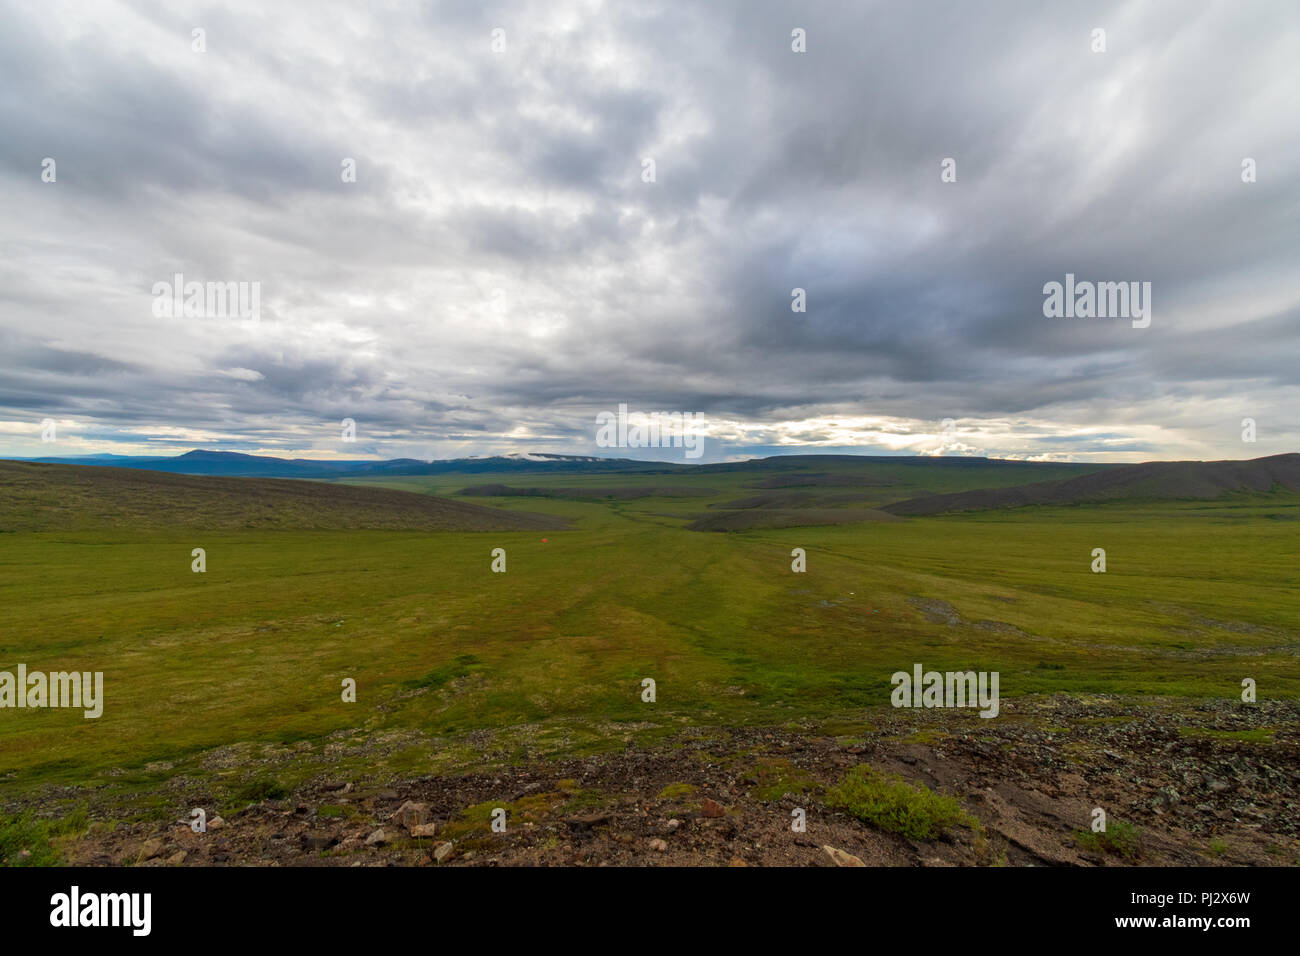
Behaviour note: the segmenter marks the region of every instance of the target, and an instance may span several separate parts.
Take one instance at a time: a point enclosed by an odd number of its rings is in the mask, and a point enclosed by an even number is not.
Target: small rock
[[[842,867],[865,867],[866,865],[863,860],[856,856],[839,849],[824,844],[822,848],[836,865]]]
[[[368,836],[365,841],[366,845],[373,846],[384,846],[387,842],[386,835],[382,829],[377,829]]]
[[[666,829],[670,832],[677,830],[681,826],[681,821],[675,818],[673,818],[666,822]]]
[[[393,814],[392,818],[395,822],[409,830],[417,826],[428,823],[430,816],[430,807],[426,804],[407,801]]]
[[[666,852],[668,848],[667,842],[659,838],[651,839],[649,846],[652,851],[657,852]]]
[[[163,840],[159,838],[151,838],[142,845],[139,854],[139,858],[145,860],[153,859],[161,854],[164,846]]]
[[[564,821],[569,827],[580,830],[587,829],[603,823],[608,823],[612,818],[612,812],[604,811],[572,817]]]
[[[187,857],[187,851],[181,850],[169,857],[167,861],[168,865],[178,865],[184,862]]]
[[[746,867],[749,865],[744,860],[738,857],[733,857],[728,865],[731,867]]]
[[[724,816],[725,812],[724,808],[714,800],[705,798],[702,808],[702,813],[705,817],[716,818],[720,818]]]
[[[306,850],[314,852],[321,852],[333,846],[338,843],[338,838],[328,833],[322,834],[316,834],[304,832],[301,836],[301,842]]]
[[[225,821],[220,816],[216,816],[209,820],[208,820],[206,825],[208,830],[213,830],[222,828],[225,824]]]
[[[445,842],[439,844],[433,851],[433,857],[435,861],[440,863],[446,859],[451,853],[455,845],[450,842]]]
[[[410,829],[410,832],[413,837],[433,837],[437,829],[437,824],[432,822],[427,823],[417,824]]]

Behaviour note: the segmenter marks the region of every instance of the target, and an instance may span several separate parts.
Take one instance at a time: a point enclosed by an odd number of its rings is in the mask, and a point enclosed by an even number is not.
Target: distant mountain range
[[[237,477],[322,478],[500,473],[505,474],[560,472],[570,473],[633,472],[646,474],[764,472],[805,471],[810,467],[840,467],[856,471],[880,464],[967,470],[1041,468],[1086,471],[1118,466],[1110,465],[1030,462],[970,457],[834,455],[785,455],[709,464],[702,464],[536,453],[514,453],[498,456],[461,458],[429,461],[406,458],[387,460],[341,460],[287,459],[225,451],[195,450],[175,456],[127,456],[103,454],[85,456],[9,459],[42,463],[141,469],[177,474]]]
[[[447,473],[518,473],[564,471],[614,472],[619,471],[657,471],[661,473],[683,469],[685,465],[583,456],[524,453],[489,457],[452,459],[428,462],[417,459],[367,460],[334,460],[288,459],[221,451],[195,450],[174,457],[152,456],[124,456],[107,454],[73,457],[50,457],[15,459],[43,463],[140,469],[175,474],[238,477],[291,478],[333,478],[344,477],[433,475]]]

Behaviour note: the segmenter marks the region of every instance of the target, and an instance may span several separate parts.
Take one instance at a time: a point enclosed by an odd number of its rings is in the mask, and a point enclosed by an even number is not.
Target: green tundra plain
[[[899,518],[876,510],[900,498],[1084,474],[1018,465],[992,471],[878,465],[868,468],[808,461],[781,469],[631,474],[444,475],[347,482],[558,518],[553,531],[241,528],[208,519],[200,505],[173,527],[125,526],[97,512],[93,493],[80,504],[80,522],[31,520],[33,502],[10,493],[0,507],[0,669],[103,671],[103,717],[56,709],[0,712],[0,800],[15,817],[27,806],[135,818],[176,815],[167,780],[201,780],[229,808],[263,775],[239,756],[301,746],[304,757],[279,766],[276,785],[290,789],[323,773],[355,772],[373,780],[439,774],[670,741],[685,728],[794,727],[807,734],[851,734],[889,712],[890,674],[911,669],[998,671],[1003,701],[1038,695],[1121,695],[1134,701],[1239,700],[1244,677],[1255,680],[1261,701],[1300,698],[1300,495],[1283,489],[1204,500],[1134,500]],[[758,511],[779,517],[738,531],[691,530],[702,517]],[[492,480],[528,494],[459,494]],[[805,507],[822,522],[839,510],[846,522],[788,526]],[[195,547],[206,551],[206,572],[190,570]],[[792,550],[806,552],[806,573],[792,572]],[[1106,573],[1092,572],[1095,548],[1106,550]],[[656,702],[642,701],[644,678],[656,681]],[[341,686],[355,679],[357,702],[343,702]],[[43,494],[73,494],[50,476]],[[496,548],[505,550],[506,572],[491,570]]]

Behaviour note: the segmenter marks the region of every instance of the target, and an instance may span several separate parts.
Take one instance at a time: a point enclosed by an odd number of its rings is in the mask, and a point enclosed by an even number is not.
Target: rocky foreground
[[[657,745],[583,757],[532,760],[483,772],[378,783],[363,778],[321,778],[280,799],[264,800],[208,821],[207,833],[194,833],[186,822],[94,824],[58,847],[67,862],[86,865],[525,866],[529,865],[906,866],[1021,865],[1293,865],[1300,861],[1300,705],[1287,701],[1245,706],[1229,701],[1142,706],[1110,697],[1058,697],[1004,702],[1004,717],[983,721],[968,711],[892,712],[870,716],[870,730],[837,735],[794,728],[695,729]],[[958,799],[969,820],[930,839],[911,839],[829,805],[826,792],[852,768],[862,764]],[[1104,809],[1114,841],[1089,836],[1096,809]],[[198,793],[178,795],[177,805],[192,806]],[[792,827],[802,809],[807,829]]]

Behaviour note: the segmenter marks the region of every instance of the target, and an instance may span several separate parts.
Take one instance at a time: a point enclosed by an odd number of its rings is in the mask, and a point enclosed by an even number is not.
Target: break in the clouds
[[[1290,0],[1248,3],[635,3],[475,2],[363,4],[68,3],[4,3],[0,21],[0,454],[47,455],[40,422],[57,422],[57,453],[168,453],[200,447],[310,456],[448,457],[518,450],[597,453],[596,413],[618,408],[704,413],[705,459],[811,450],[1108,459],[1255,457],[1300,445],[1300,132],[1300,9]],[[1151,325],[1138,329],[1126,318],[1045,318],[1045,283],[1150,282]],[[179,273],[188,281],[259,284],[259,316],[158,316],[151,290]],[[340,442],[342,419],[356,421],[356,443]],[[1242,442],[1242,419],[1257,422],[1257,443]],[[804,289],[806,312],[792,311],[793,289]]]

